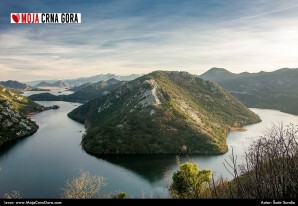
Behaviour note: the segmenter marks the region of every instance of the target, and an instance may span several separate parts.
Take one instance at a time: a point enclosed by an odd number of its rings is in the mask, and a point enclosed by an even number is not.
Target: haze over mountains
[[[48,93],[35,94],[28,97],[32,100],[35,101],[62,101],[77,102],[84,103],[90,100],[109,93],[111,91],[118,88],[124,84],[126,82],[122,82],[113,78],[106,81],[102,80],[96,83],[88,85],[87,83],[75,88],[76,91],[72,94],[66,95],[58,95],[58,96]]]
[[[232,73],[222,68],[213,68],[199,76],[204,79],[216,82],[221,86],[230,92],[230,93],[247,106],[250,107],[281,110],[281,111],[294,114],[298,114],[298,69],[293,69],[285,68],[281,69],[271,72],[265,72],[251,73],[245,72],[238,74]]]
[[[11,80],[7,80],[9,81],[0,81],[0,85],[7,87],[11,89],[20,90],[22,91],[27,90],[32,90],[39,89],[34,86],[30,86],[32,85],[22,83],[17,81]]]
[[[61,80],[58,81],[53,83],[51,83],[44,81],[41,82],[34,86],[39,87],[62,87],[60,88],[70,87],[68,86],[70,85],[65,82]]]
[[[109,94],[92,100],[69,113],[69,117],[85,124],[87,128],[87,133],[82,140],[82,144],[85,150],[94,154],[163,154],[172,153],[215,154],[223,153],[227,152],[226,138],[228,131],[232,128],[254,123],[261,121],[259,117],[243,105],[223,89],[216,84],[201,79],[186,72],[171,72],[157,71],[128,82],[119,88],[113,91]]]
[[[43,85],[47,85],[52,86],[53,83],[57,83],[58,81],[62,81],[70,86],[74,87],[75,86],[79,86],[86,83],[90,84],[91,83],[95,83],[100,81],[103,80],[116,79],[120,81],[127,81],[132,80],[142,75],[134,74],[124,76],[113,74],[107,73],[109,74],[103,74],[87,77],[80,77],[75,79],[57,80],[39,80],[27,82],[26,83],[33,86],[37,85],[42,82],[43,82]]]

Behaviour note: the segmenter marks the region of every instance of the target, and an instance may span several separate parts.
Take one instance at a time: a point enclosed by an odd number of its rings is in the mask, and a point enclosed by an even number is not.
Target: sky
[[[282,68],[298,68],[298,0],[150,0],[48,0],[0,0],[0,80],[10,80],[26,81],[48,79],[66,79],[110,73],[122,75],[133,74],[145,74],[155,70],[187,71],[193,74],[201,74],[211,68],[216,67],[224,68],[235,73],[246,72],[272,71]],[[24,13],[56,13],[73,12],[82,14],[82,24],[10,24],[10,13]]]

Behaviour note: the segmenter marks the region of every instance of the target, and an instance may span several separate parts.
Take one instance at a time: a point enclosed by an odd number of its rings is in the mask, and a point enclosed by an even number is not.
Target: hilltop
[[[167,154],[171,153],[208,154],[218,154],[225,153],[228,149],[226,143],[226,137],[230,129],[236,128],[261,121],[259,117],[234,98],[222,88],[216,84],[202,79],[186,72],[172,72],[156,71],[138,78],[125,84],[119,88],[104,96],[94,99],[70,112],[68,116],[73,119],[86,124],[87,131],[82,140],[82,146],[87,152],[95,154]]]

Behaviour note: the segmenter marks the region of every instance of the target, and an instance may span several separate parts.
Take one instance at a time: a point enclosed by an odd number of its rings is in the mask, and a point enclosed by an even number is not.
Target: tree
[[[68,180],[66,183],[66,188],[63,189],[64,191],[62,195],[62,198],[71,199],[88,199],[99,198],[100,196],[99,192],[102,186],[105,186],[104,179],[103,177],[90,175],[89,172],[81,172],[80,177],[76,178],[71,181]]]
[[[3,197],[3,199],[22,199],[22,198],[19,192],[15,190],[10,193],[6,193]]]
[[[298,125],[291,124],[284,126],[282,122],[278,125],[275,125],[270,129],[265,132],[263,136],[257,139],[249,148],[245,153],[245,161],[239,165],[237,162],[237,157],[232,153],[230,157],[230,161],[226,161],[225,165],[228,170],[234,177],[234,179],[228,182],[222,181],[217,184],[214,184],[214,188],[212,192],[214,198],[221,198],[270,199],[298,199],[298,138]]]
[[[170,187],[170,192],[173,198],[202,198],[203,195],[206,190],[207,187],[209,182],[211,182],[211,171],[209,170],[199,170],[198,165],[193,163],[187,162],[185,164],[181,164],[180,166],[180,170],[174,173],[172,178],[173,182]]]

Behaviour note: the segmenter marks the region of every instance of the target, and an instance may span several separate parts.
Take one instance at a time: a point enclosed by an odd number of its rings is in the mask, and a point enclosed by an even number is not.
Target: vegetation
[[[38,104],[32,101],[28,98],[22,95],[18,92],[14,90],[12,90],[2,86],[0,86],[0,101],[6,101],[12,106],[15,111],[20,113],[23,115],[28,115],[29,113],[36,112],[40,112],[45,110],[45,107]]]
[[[218,154],[227,152],[226,137],[231,127],[239,127],[261,121],[259,117],[243,105],[223,89],[216,84],[208,82],[186,72],[169,72],[157,71],[128,82],[118,89],[113,91],[109,94],[95,99],[79,107],[68,114],[69,117],[85,124],[87,128],[87,132],[82,141],[83,148],[90,153],[97,154],[166,154],[171,153],[178,154],[182,153],[195,154]]]
[[[170,187],[170,192],[172,197],[175,198],[203,198],[206,193],[206,190],[209,182],[211,182],[211,171],[209,170],[199,170],[197,164],[187,162],[185,163],[180,165],[180,170],[174,173],[172,178],[173,182]]]
[[[298,127],[292,124],[285,126],[281,124],[273,127],[269,130],[259,139],[253,143],[245,153],[245,161],[238,165],[236,156],[232,153],[230,157],[230,161],[226,160],[225,165],[227,169],[234,177],[230,182],[222,178],[216,181],[211,175],[211,170],[199,170],[197,165],[192,163],[187,162],[183,164],[179,163],[180,169],[172,175],[173,181],[169,188],[172,198],[187,198],[240,199],[297,199],[298,195],[298,141]]]
[[[69,179],[66,183],[66,188],[63,189],[63,191],[62,198],[67,199],[95,199],[104,198],[121,199],[125,199],[126,197],[126,193],[124,192],[117,192],[114,194],[108,195],[104,195],[100,194],[100,189],[104,186],[106,185],[103,177],[94,175],[92,175],[88,172],[82,171],[79,177],[73,179],[73,180],[69,181]]]
[[[10,193],[6,193],[3,197],[3,199],[22,199],[22,198],[19,192],[17,191],[13,191]]]
[[[187,162],[181,165],[178,158],[179,171],[174,172],[172,178],[172,182],[169,188],[171,198],[188,199],[196,198],[231,199],[287,199],[294,200],[298,198],[298,141],[298,125],[291,124],[286,126],[282,124],[273,127],[265,133],[263,137],[254,142],[245,153],[245,162],[238,165],[236,156],[232,153],[230,160],[225,162],[226,167],[234,177],[231,181],[221,179],[216,181],[211,177],[212,173],[210,170],[199,170],[198,165],[193,163]],[[90,175],[90,172],[81,172],[79,177],[67,182],[66,186],[63,190],[62,198],[86,199],[99,198],[113,198],[122,199],[126,198],[126,192],[117,192],[111,195],[100,195],[100,188],[105,185],[104,177]],[[21,198],[20,192],[14,191],[5,195],[4,198],[11,199],[16,199]]]
[[[262,199],[266,198],[275,199],[297,199],[298,195],[298,144],[297,140],[298,126],[290,125],[284,126],[281,124],[271,129],[261,138],[255,142],[245,154],[245,163],[237,167],[236,157],[233,155],[231,158],[231,163],[227,163],[227,168],[231,171],[235,178],[230,182],[222,182],[214,187],[213,193],[216,198],[257,198]]]
[[[89,172],[81,172],[81,173],[79,177],[67,182],[66,188],[65,188],[63,193],[62,198],[69,199],[90,199],[99,198],[101,197],[99,193],[101,187],[106,185],[105,184],[104,179],[103,177],[90,175]]]
[[[231,93],[234,96],[244,104],[249,107],[259,108],[274,109],[293,114],[298,114],[298,84],[297,80],[298,76],[298,69],[289,69],[285,68],[277,70],[273,72],[268,72],[250,73],[246,72],[238,74],[232,73],[224,69],[217,68],[213,68],[208,71],[200,76],[203,79],[212,81],[216,82]]]
[[[37,131],[38,127],[35,122],[32,121],[25,116],[32,112],[38,112],[48,109],[33,102],[26,97],[21,95],[18,93],[5,87],[0,86],[0,146],[8,142],[24,137],[31,135]]]
[[[227,169],[234,175],[234,179],[229,182],[221,180],[215,184],[212,190],[212,198],[239,198],[264,199],[268,198],[273,199],[298,199],[298,144],[297,142],[298,126],[290,125],[284,126],[281,124],[271,129],[262,137],[253,144],[245,154],[245,163],[238,166],[234,155],[231,156],[231,161],[226,163]]]

